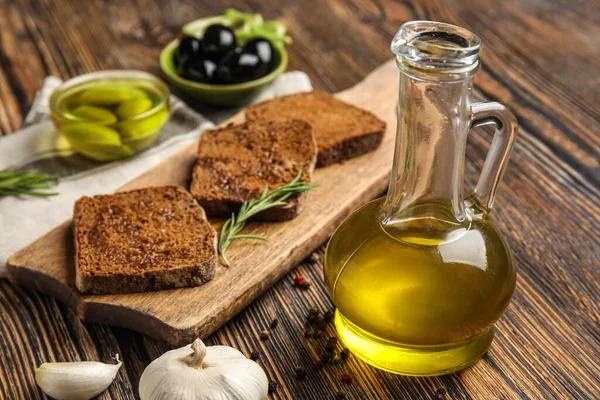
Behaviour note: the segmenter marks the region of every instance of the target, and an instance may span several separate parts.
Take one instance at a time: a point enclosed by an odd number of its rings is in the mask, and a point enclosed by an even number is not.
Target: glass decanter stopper
[[[494,325],[509,303],[515,287],[516,273],[511,253],[505,240],[487,217],[517,134],[517,123],[513,114],[503,105],[495,102],[471,103],[473,78],[479,66],[480,39],[468,30],[452,25],[426,21],[414,21],[404,24],[394,38],[391,47],[400,70],[397,133],[394,163],[387,196],[364,205],[340,225],[329,242],[325,259],[325,278],[328,291],[337,308],[335,322],[341,340],[354,354],[376,367],[400,374],[421,376],[446,374],[465,368],[485,354],[494,337]],[[467,136],[470,129],[483,124],[495,124],[496,132],[475,191],[464,200],[463,171]]]

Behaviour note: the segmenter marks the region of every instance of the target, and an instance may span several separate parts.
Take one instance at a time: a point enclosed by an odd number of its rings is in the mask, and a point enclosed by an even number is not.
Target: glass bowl
[[[50,97],[50,105],[51,117],[62,139],[67,142],[72,150],[85,156],[100,161],[112,161],[128,157],[143,151],[153,143],[169,116],[169,90],[165,83],[156,77],[143,71],[127,70],[111,70],[85,74],[67,81],[54,90]]]

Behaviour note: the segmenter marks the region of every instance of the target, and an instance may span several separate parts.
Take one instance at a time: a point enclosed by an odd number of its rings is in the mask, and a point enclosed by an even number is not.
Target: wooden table
[[[520,271],[514,300],[498,324],[498,335],[488,354],[473,367],[452,375],[433,378],[408,378],[379,371],[352,357],[348,363],[316,371],[311,367],[319,346],[302,338],[304,315],[309,306],[331,307],[322,280],[322,258],[324,247],[206,341],[234,346],[247,354],[256,349],[269,378],[279,383],[275,399],[331,399],[342,389],[349,399],[489,398],[600,398],[600,23],[600,3],[594,1],[478,0],[332,0],[259,1],[237,0],[230,5],[285,21],[295,42],[290,48],[290,69],[306,70],[317,88],[335,92],[357,83],[370,71],[391,57],[388,47],[394,33],[404,20],[431,19],[459,24],[478,33],[484,42],[483,67],[475,79],[478,99],[498,100],[511,106],[519,118],[521,133],[492,216],[512,247]],[[224,11],[219,2],[207,0],[180,1],[142,0],[135,2],[107,1],[0,0],[0,133],[10,134],[18,128],[45,76],[51,74],[64,79],[90,71],[114,68],[138,68],[159,74],[157,60],[160,49],[177,35],[180,26],[194,19]],[[44,361],[107,360],[118,351],[126,362],[115,383],[100,399],[135,399],[140,375],[147,364],[169,348],[163,343],[126,330],[81,323],[67,307],[52,299],[0,281],[0,399],[43,399],[34,382],[34,369]],[[472,134],[467,151],[466,182],[472,188],[488,149],[489,133]],[[275,315],[281,321],[267,342],[259,341],[258,334]],[[291,285],[295,274],[309,276],[314,283],[309,291],[300,291]],[[299,366],[309,368],[308,379],[296,382],[294,370]],[[353,374],[354,382],[348,386],[339,380],[343,371]]]

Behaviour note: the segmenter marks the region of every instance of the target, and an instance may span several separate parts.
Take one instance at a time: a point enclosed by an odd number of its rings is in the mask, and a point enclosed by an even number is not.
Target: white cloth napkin
[[[61,82],[58,78],[48,77],[36,97],[29,113],[25,119],[24,128],[19,132],[0,138],[0,170],[10,166],[19,169],[37,169],[60,177],[60,183],[56,190],[60,195],[46,198],[24,197],[0,197],[0,278],[5,277],[5,264],[9,256],[59,224],[72,217],[73,203],[82,196],[111,193],[179,150],[197,141],[201,133],[235,113],[239,109],[203,109],[203,115],[193,110],[178,98],[171,96],[171,116],[152,147],[135,157],[113,163],[99,163],[76,154],[62,154],[54,149],[57,135],[49,118],[48,99],[50,94]],[[259,95],[253,102],[257,102],[275,96],[311,90],[312,86],[307,75],[299,70],[283,74]]]

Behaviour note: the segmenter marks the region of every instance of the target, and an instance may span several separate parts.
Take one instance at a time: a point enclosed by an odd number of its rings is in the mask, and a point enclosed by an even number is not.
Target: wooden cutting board
[[[74,284],[75,278],[71,221],[67,221],[10,257],[7,263],[8,278],[16,284],[28,287],[57,298],[71,307],[84,321],[125,327],[168,342],[173,345],[188,343],[197,337],[205,338],[239,312],[293,268],[326,240],[343,219],[359,206],[382,193],[387,186],[393,156],[396,121],[395,107],[397,100],[398,73],[395,61],[391,60],[372,72],[367,78],[355,86],[336,95],[341,99],[371,111],[388,123],[382,146],[376,151],[338,165],[316,170],[313,180],[321,186],[308,196],[301,214],[293,220],[281,223],[251,223],[246,232],[262,235],[271,239],[268,243],[246,240],[236,241],[227,252],[232,267],[218,266],[216,276],[211,282],[199,287],[141,293],[91,296],[79,294]],[[174,184],[188,185],[197,145],[191,145],[126,185],[119,190]],[[227,122],[244,120],[241,112]]]

